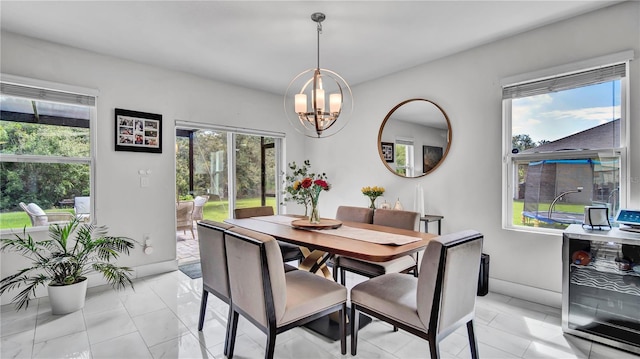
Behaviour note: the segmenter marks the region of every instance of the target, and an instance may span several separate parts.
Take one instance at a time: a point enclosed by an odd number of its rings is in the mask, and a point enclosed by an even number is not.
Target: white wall
[[[153,265],[161,269],[176,268],[175,203],[175,120],[180,120],[259,129],[286,133],[287,160],[301,162],[304,158],[303,138],[292,129],[282,112],[282,97],[207,80],[190,75],[161,69],[20,36],[11,33],[1,32],[1,73],[91,88],[99,90],[97,121],[96,190],[94,196],[96,203],[95,216],[99,224],[108,226],[111,234],[127,236],[142,242],[143,233],[150,233],[155,251],[150,255],[145,255],[140,246],[128,257],[121,257],[119,264],[137,267],[141,275],[154,272]],[[114,152],[114,108],[163,114],[163,154]],[[21,267],[26,263],[14,255],[2,253],[1,276],[3,277]],[[141,188],[138,169],[151,170],[149,187]],[[47,232],[31,233],[36,238],[43,238]],[[256,113],[262,113],[259,124],[254,121]],[[2,303],[7,303],[9,296],[3,296]]]
[[[443,234],[469,228],[477,229],[485,235],[484,251],[490,255],[490,289],[559,306],[561,287],[561,235],[547,235],[503,230],[501,225],[502,171],[502,116],[500,79],[507,77],[631,49],[640,56],[640,2],[627,2],[486,45],[358,86],[353,87],[355,110],[351,121],[341,132],[330,138],[309,142],[312,164],[327,173],[333,186],[330,192],[321,194],[320,215],[333,215],[339,204],[368,205],[368,199],[360,193],[361,186],[376,185],[386,187],[385,199],[392,204],[398,196],[406,208],[412,208],[415,185],[422,184],[425,194],[425,207],[428,213],[444,215]],[[444,163],[432,173],[419,179],[400,178],[389,172],[379,158],[376,141],[379,127],[388,111],[401,101],[415,97],[431,99],[447,112],[452,124],[452,147]],[[640,100],[640,61],[634,60],[630,68],[631,96],[630,112],[631,134],[630,159],[631,207],[640,207]]]
[[[485,252],[491,255],[490,289],[558,306],[561,289],[561,235],[553,236],[501,230],[501,148],[502,138],[500,78],[631,49],[640,55],[640,2],[627,2],[477,48],[358,86],[353,88],[355,110],[347,127],[333,137],[317,140],[303,139],[292,130],[281,112],[281,97],[237,87],[2,32],[0,72],[99,89],[96,213],[99,223],[108,226],[113,234],[141,239],[143,233],[151,233],[156,251],[147,257],[140,248],[120,263],[140,267],[175,260],[175,242],[173,120],[183,120],[287,132],[287,161],[311,159],[314,170],[327,172],[333,188],[320,196],[320,215],[333,216],[339,204],[369,206],[368,200],[359,189],[370,184],[387,188],[384,198],[393,203],[398,197],[407,209],[412,207],[415,184],[423,185],[425,193],[425,207],[429,213],[444,215],[443,232],[448,233],[467,228],[477,229],[485,235]],[[442,107],[450,118],[453,132],[452,147],[445,162],[433,173],[418,179],[401,178],[389,172],[379,158],[377,147],[378,128],[388,111],[401,101],[416,97],[430,99]],[[115,107],[163,114],[163,133],[164,149],[161,155],[113,151],[113,111]],[[631,204],[640,208],[640,158],[637,154],[640,137],[639,113],[640,67],[635,60],[631,67]],[[2,253],[2,276],[18,268],[22,260]],[[151,169],[150,188],[139,188],[138,169]],[[258,123],[253,115],[257,111],[267,114]]]

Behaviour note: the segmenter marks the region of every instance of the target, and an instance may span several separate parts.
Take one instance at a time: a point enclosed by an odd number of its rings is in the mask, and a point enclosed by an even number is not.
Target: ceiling
[[[14,1],[1,0],[0,5],[0,23],[3,30],[127,59],[278,94],[284,94],[290,81],[300,72],[316,66],[316,24],[309,18],[312,13],[320,11],[326,14],[320,41],[320,66],[338,72],[351,86],[474,47],[613,4],[621,1],[291,1]]]

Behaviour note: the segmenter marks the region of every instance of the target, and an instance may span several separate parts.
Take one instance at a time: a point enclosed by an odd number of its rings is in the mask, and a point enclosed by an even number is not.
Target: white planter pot
[[[51,308],[52,308],[52,314],[59,315],[74,312],[84,307],[87,287],[88,280],[86,278],[80,282],[71,285],[59,286],[55,286],[49,285],[47,286]]]

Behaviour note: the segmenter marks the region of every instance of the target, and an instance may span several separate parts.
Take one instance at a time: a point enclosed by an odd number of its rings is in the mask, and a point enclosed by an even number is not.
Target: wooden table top
[[[320,250],[334,254],[350,256],[355,258],[377,262],[383,262],[416,252],[424,248],[432,238],[437,236],[433,234],[377,225],[353,222],[343,222],[345,226],[359,228],[420,238],[418,241],[402,245],[389,245],[379,244],[333,235],[328,232],[297,229],[287,225],[249,218],[243,219],[226,219],[225,223],[270,235],[279,240],[306,247],[312,250]]]

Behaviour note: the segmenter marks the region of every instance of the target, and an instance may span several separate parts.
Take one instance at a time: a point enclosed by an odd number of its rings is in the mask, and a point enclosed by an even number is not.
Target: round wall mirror
[[[390,171],[398,176],[413,178],[423,176],[433,171],[443,162],[447,155],[451,145],[452,134],[451,125],[447,115],[443,109],[432,101],[424,99],[410,99],[400,103],[389,111],[381,125],[378,136],[378,147],[381,160]]]

